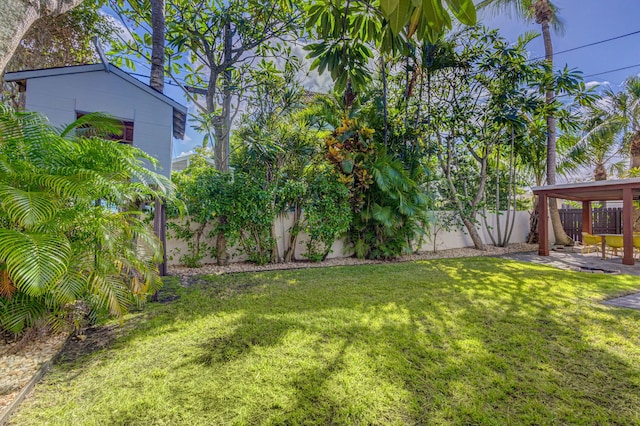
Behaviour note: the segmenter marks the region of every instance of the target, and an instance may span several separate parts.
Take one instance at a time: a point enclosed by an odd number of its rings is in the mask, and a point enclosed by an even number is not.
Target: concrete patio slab
[[[637,261],[635,265],[623,265],[621,257],[617,257],[602,259],[601,255],[597,253],[587,253],[583,254],[569,249],[561,251],[551,251],[549,256],[540,256],[535,252],[525,252],[508,254],[501,257],[517,260],[547,265],[561,269],[589,273],[627,274],[628,275],[640,276],[640,261]]]
[[[623,265],[620,257],[616,257],[603,259],[599,253],[582,254],[576,251],[570,249],[561,251],[551,251],[549,256],[540,256],[535,252],[510,253],[501,257],[517,260],[547,265],[561,269],[589,273],[627,274],[626,275],[640,276],[640,262],[637,261],[635,266]],[[635,309],[640,309],[640,293],[636,293],[625,296],[600,302],[610,306]],[[638,287],[640,290],[640,277],[638,280]]]
[[[636,309],[640,310],[640,293],[637,293],[629,295],[604,301],[602,303],[607,305],[626,308]]]

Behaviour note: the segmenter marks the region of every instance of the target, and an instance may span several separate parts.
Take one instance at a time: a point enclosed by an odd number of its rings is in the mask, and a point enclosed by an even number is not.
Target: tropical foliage
[[[116,29],[113,23],[100,13],[96,2],[85,2],[66,14],[54,16],[45,16],[35,22],[23,37],[6,68],[8,72],[30,69],[48,68],[93,63],[98,59],[91,40],[95,37],[102,42],[111,40],[115,37]],[[16,85],[5,83],[0,76],[1,87],[0,100],[17,109],[24,109],[24,98],[23,94]]]
[[[113,120],[94,114],[87,115],[62,130],[52,128],[41,115],[33,113],[17,113],[3,106],[0,110],[0,252],[0,328],[14,332],[38,325],[63,326],[76,308],[84,304],[93,318],[105,314],[122,317],[130,307],[143,301],[161,286],[156,265],[161,255],[160,245],[145,221],[141,207],[159,197],[165,197],[172,188],[168,180],[146,168],[143,160],[155,165],[156,161],[138,149],[96,137],[82,136],[82,129],[88,125],[111,133],[119,131]]]
[[[385,147],[373,141],[374,130],[363,126],[353,119],[345,119],[340,127],[335,130],[326,140],[328,160],[333,163],[342,180],[349,188],[351,209],[353,213],[353,221],[348,235],[357,257],[378,258],[389,258],[411,251],[411,244],[420,234],[426,223],[427,197],[405,169],[402,163],[387,153]]]
[[[532,205],[530,242],[536,238],[536,203],[522,197],[525,186],[554,183],[557,175],[577,172],[579,166],[593,167],[597,179],[606,178],[612,164],[622,176],[621,161],[631,158],[631,175],[639,164],[640,80],[631,78],[619,93],[606,92],[601,102],[585,86],[580,72],[567,67],[554,69],[550,29],[562,30],[556,5],[548,0],[484,0],[477,5],[539,23],[545,48],[545,60],[530,60],[527,49],[538,35],[525,34],[513,44],[496,31],[475,25],[476,10],[472,0],[298,1],[170,1],[116,0],[108,4],[127,27],[112,44],[111,60],[132,69],[140,60],[153,63],[153,87],[162,91],[163,74],[182,90],[192,106],[191,123],[202,136],[202,146],[186,171],[173,174],[178,201],[170,207],[172,235],[187,245],[173,256],[186,265],[199,266],[210,256],[222,265],[238,254],[258,264],[295,261],[298,255],[316,262],[327,258],[336,239],[345,237],[347,251],[366,258],[390,258],[420,249],[427,240],[436,248],[435,234],[445,229],[463,228],[478,249],[484,249],[483,226],[494,245],[507,245],[513,232],[514,211]],[[118,158],[129,158],[129,170],[88,155],[72,165],[99,174],[84,181],[92,190],[58,185],[58,180],[31,181],[22,174],[5,181],[2,223],[7,232],[65,237],[67,244],[27,239],[18,260],[13,251],[2,252],[3,284],[0,290],[13,304],[29,288],[20,268],[27,268],[34,286],[41,289],[72,281],[64,278],[77,260],[82,276],[112,276],[110,259],[119,259],[114,266],[126,284],[105,297],[79,286],[61,293],[74,295],[46,305],[51,318],[60,318],[75,300],[87,300],[96,313],[105,307],[117,315],[136,298],[130,295],[152,289],[155,240],[136,234],[144,229],[142,203],[164,193],[168,183],[145,171],[135,158],[146,158],[141,152],[95,139],[70,129],[55,136],[59,143],[36,148],[23,160],[20,150],[3,151],[3,158],[32,164],[30,171],[66,179],[76,175],[65,149],[81,150],[102,144],[118,151]],[[113,29],[88,5],[65,17],[63,33],[51,32],[56,50],[63,50],[74,57],[89,58],[88,33],[110,38]],[[304,62],[298,57],[300,41],[314,71],[330,73],[335,91],[323,95],[305,90]],[[47,272],[23,257],[29,246],[58,266]],[[29,116],[6,112],[7,119],[20,122],[13,132],[39,120]],[[51,64],[28,38],[21,49],[41,56],[39,64]],[[24,319],[11,324],[15,330],[36,320]],[[98,251],[91,262],[77,242],[82,249]],[[494,227],[486,219],[489,214],[499,215]],[[147,246],[145,256],[134,257],[134,252]],[[7,159],[6,175],[17,167]],[[465,25],[451,32],[454,19]],[[48,139],[56,132],[42,125]],[[180,205],[185,205],[189,215],[180,216]],[[54,191],[42,199],[32,194]],[[106,125],[100,116],[87,119]],[[276,229],[276,223],[286,223],[287,229]]]

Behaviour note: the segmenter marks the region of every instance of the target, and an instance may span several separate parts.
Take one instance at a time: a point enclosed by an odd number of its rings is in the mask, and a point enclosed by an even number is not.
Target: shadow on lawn
[[[243,318],[232,334],[210,338],[204,343],[198,345],[200,354],[193,359],[185,362],[200,364],[207,367],[210,367],[215,364],[227,363],[248,355],[254,347],[275,346],[280,342],[284,334],[290,329],[296,327],[295,323],[277,320],[267,320],[257,315],[250,315],[247,317]]]
[[[523,270],[518,262],[504,262],[489,272],[477,262],[458,262],[445,268],[447,274],[454,279],[455,298],[449,300],[450,305],[465,306],[456,313],[456,327],[452,328],[446,320],[441,322],[437,334],[447,337],[452,346],[444,362],[443,375],[449,383],[445,411],[469,412],[468,421],[492,422],[491,406],[512,407],[512,416],[519,415],[522,421],[538,423],[551,421],[587,423],[591,424],[626,423],[640,420],[640,371],[636,362],[618,356],[619,347],[634,348],[640,343],[623,324],[637,323],[638,312],[630,310],[613,310],[593,302],[604,297],[601,293],[621,292],[615,286],[603,284],[607,277],[598,277],[598,286],[592,284],[593,276],[569,275],[551,268],[540,267],[535,286],[531,284],[531,268]],[[482,380],[473,380],[462,387],[467,394],[461,399],[455,397],[456,387],[471,369],[482,372]],[[478,345],[483,350],[469,357],[469,341]],[[480,402],[485,408],[475,413],[468,405],[470,401]],[[640,283],[629,277],[627,283],[640,289]],[[442,309],[436,317],[447,318],[447,313]],[[418,315],[413,321],[421,322]]]
[[[157,327],[168,328],[176,318],[194,320],[216,314],[242,311],[229,335],[215,335],[198,344],[195,354],[183,362],[215,370],[253,355],[257,349],[278,349],[289,332],[299,332],[316,337],[308,351],[315,362],[290,377],[277,378],[295,395],[295,401],[287,405],[259,400],[253,407],[243,407],[248,423],[306,424],[400,423],[404,424],[471,423],[632,423],[640,420],[640,372],[637,365],[617,355],[594,331],[605,330],[612,343],[628,347],[637,344],[621,324],[638,320],[638,313],[595,305],[592,300],[618,290],[599,281],[596,289],[578,276],[541,266],[534,269],[541,275],[532,282],[532,268],[523,269],[518,262],[490,259],[467,259],[352,268],[241,275],[203,279],[171,306],[158,307],[153,321],[140,323],[136,331],[122,337],[112,351]],[[362,374],[363,386],[341,390],[338,375]],[[361,372],[354,364],[353,357],[358,354],[367,363]],[[332,315],[345,311],[343,321],[331,321]],[[325,354],[331,341],[339,347],[329,355]],[[327,281],[319,290],[313,277]],[[386,274],[383,282],[373,282],[380,274]]]
[[[278,421],[295,422],[314,419],[315,424],[359,422],[366,413],[353,408],[349,401],[337,401],[323,389],[333,374],[346,368],[344,358],[350,350],[365,350],[375,362],[378,378],[399,384],[411,394],[408,411],[382,410],[376,422],[391,422],[399,416],[409,423],[423,424],[442,421],[493,422],[502,415],[504,421],[518,419],[523,422],[567,421],[591,422],[628,421],[640,405],[640,374],[636,366],[590,340],[589,328],[594,324],[607,329],[608,338],[633,344],[615,318],[638,318],[635,312],[617,311],[612,315],[610,309],[596,305],[585,295],[590,289],[589,283],[573,277],[576,292],[567,292],[567,288],[557,284],[567,279],[567,274],[540,267],[540,280],[531,284],[531,269],[523,271],[517,262],[504,262],[487,271],[485,263],[450,261],[438,270],[452,279],[450,287],[435,292],[428,286],[425,293],[393,299],[389,309],[389,299],[362,294],[354,298],[317,300],[312,309],[306,304],[291,308],[297,311],[315,311],[320,316],[324,310],[353,309],[357,314],[383,318],[395,312],[406,312],[411,319],[410,324],[390,324],[374,329],[356,323],[331,329],[308,329],[312,333],[328,333],[344,342],[340,354],[322,367],[309,371],[289,383],[298,390],[298,404],[278,417]],[[302,326],[295,322],[268,319],[262,315],[273,310],[269,300],[258,299],[253,311],[230,337],[212,340],[203,349],[205,355],[199,361],[207,365],[247,356],[252,347],[277,346],[284,335]],[[388,282],[401,287],[400,281],[390,276]],[[265,413],[255,412],[255,421],[260,422]],[[243,281],[243,288],[252,287]],[[434,272],[427,266],[425,273]]]

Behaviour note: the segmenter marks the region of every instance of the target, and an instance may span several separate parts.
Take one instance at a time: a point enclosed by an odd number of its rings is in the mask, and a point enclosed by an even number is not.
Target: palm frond
[[[0,183],[0,209],[4,211],[9,219],[24,228],[28,228],[36,224],[50,220],[57,212],[57,205],[49,194],[45,192],[24,191],[20,189],[11,187]]]
[[[42,116],[32,113],[18,113],[0,106],[0,269],[4,289],[12,284],[11,300],[0,296],[0,327],[18,331],[41,320],[56,325],[64,323],[66,309],[82,298],[95,313],[104,311],[120,317],[134,301],[141,300],[160,285],[156,263],[160,258],[160,244],[138,210],[141,203],[161,198],[173,203],[174,187],[168,179],[150,170],[158,161],[136,148],[93,137],[84,137],[71,130],[87,124],[102,126],[111,133],[111,119],[102,115],[87,116],[59,131],[51,127]]]
[[[73,122],[68,125],[58,133],[64,138],[70,136],[71,132],[84,129],[91,129],[91,134],[98,136],[122,135],[123,127],[121,122],[110,115],[98,112],[83,115]]]
[[[35,296],[41,295],[48,284],[59,280],[67,270],[69,257],[71,250],[68,240],[61,235],[33,234],[24,233],[14,230],[0,229],[0,261],[6,264],[8,274],[17,287],[28,295]]]

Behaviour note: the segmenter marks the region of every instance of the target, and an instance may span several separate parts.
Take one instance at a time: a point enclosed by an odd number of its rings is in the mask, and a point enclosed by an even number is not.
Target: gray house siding
[[[57,126],[66,125],[76,119],[76,112],[103,112],[123,120],[134,122],[133,145],[139,148],[158,160],[163,168],[157,171],[169,178],[171,171],[171,162],[173,142],[173,108],[145,91],[129,83],[113,73],[102,71],[46,76],[28,79],[26,97],[26,109],[40,112],[47,116],[52,124]]]

